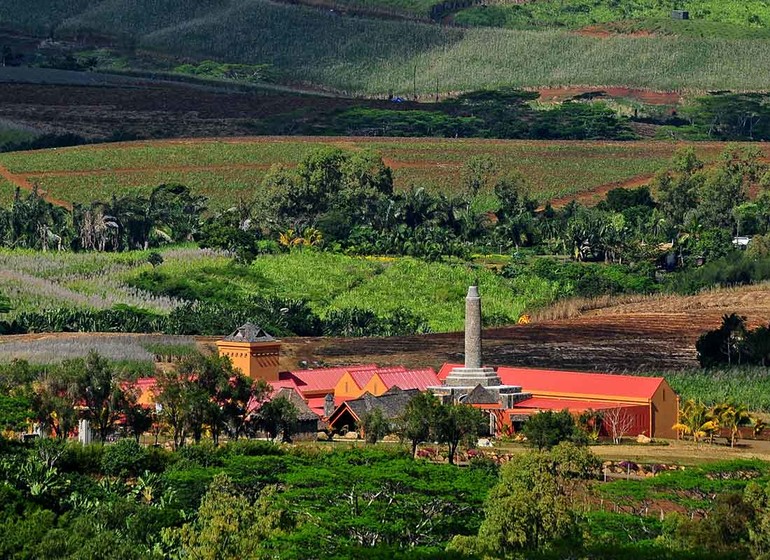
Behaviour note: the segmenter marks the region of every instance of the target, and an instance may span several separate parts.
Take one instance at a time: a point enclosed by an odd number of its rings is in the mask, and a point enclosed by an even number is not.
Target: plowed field
[[[701,332],[717,327],[723,314],[735,312],[747,316],[751,327],[770,322],[770,285],[761,285],[734,289],[715,290],[694,296],[665,296],[641,298],[635,303],[613,303],[568,319],[544,321],[525,325],[485,330],[484,335],[484,350],[485,362],[492,365],[510,365],[604,371],[658,371],[698,367],[694,345]],[[316,361],[333,364],[376,362],[382,364],[429,365],[437,367],[446,362],[462,362],[463,342],[462,332],[398,338],[355,339],[294,339],[286,341],[284,350],[286,366],[295,366],[299,360]]]

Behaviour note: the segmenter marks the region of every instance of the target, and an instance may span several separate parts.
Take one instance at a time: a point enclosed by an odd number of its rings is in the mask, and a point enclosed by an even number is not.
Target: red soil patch
[[[574,200],[584,205],[590,205],[605,197],[609,191],[618,188],[634,189],[642,186],[648,184],[654,175],[644,175],[627,180],[614,182],[603,185],[591,190],[555,199],[551,201],[551,205],[556,208],[564,206]]]
[[[24,177],[12,173],[6,168],[0,165],[0,176],[12,184],[26,191],[32,192],[36,187]],[[64,201],[50,197],[47,194],[45,190],[39,190],[39,193],[49,202],[55,205],[71,209],[71,205]]]
[[[561,102],[588,93],[602,93],[601,97],[608,98],[621,98],[632,99],[650,105],[677,105],[681,103],[682,98],[680,92],[666,92],[620,87],[576,87],[546,88],[542,88],[538,89],[542,101],[551,102]]]
[[[622,35],[628,37],[639,37],[646,38],[655,36],[655,34],[646,30],[640,30],[629,32],[619,33],[601,25],[591,25],[575,31],[574,33],[578,35],[601,38],[607,38],[613,36]]]

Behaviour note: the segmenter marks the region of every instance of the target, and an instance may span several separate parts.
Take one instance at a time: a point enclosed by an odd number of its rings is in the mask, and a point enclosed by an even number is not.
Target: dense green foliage
[[[535,110],[525,102],[537,99],[537,94],[501,88],[496,90],[474,92],[445,100],[426,110],[399,109],[395,110],[357,108],[335,115],[330,123],[317,122],[312,125],[316,128],[325,127],[326,132],[349,135],[470,137],[579,140],[602,139],[625,140],[633,139],[635,135],[627,125],[624,119],[620,118],[608,107],[601,103],[568,102],[551,108]]]
[[[35,450],[3,443],[1,472],[5,507],[0,515],[0,549],[7,558],[39,557],[74,558],[97,551],[109,558],[155,558],[189,554],[196,550],[206,558],[235,558],[239,546],[247,546],[248,558],[261,558],[269,551],[272,558],[353,558],[387,551],[412,550],[415,558],[427,557],[456,534],[469,534],[479,527],[484,499],[493,479],[480,469],[463,469],[411,460],[401,452],[350,450],[320,451],[310,448],[287,452],[275,447],[230,444],[199,454],[210,458],[209,465],[183,457],[183,453],[165,453],[137,478],[113,476],[103,483],[81,473],[110,474],[88,460],[88,448],[68,447],[63,457],[51,466],[41,462]],[[48,486],[33,491],[34,475],[9,471],[12,465],[27,464],[47,474]],[[217,537],[227,521],[227,540]],[[133,464],[136,458],[127,456],[124,465]],[[113,446],[108,446],[104,455],[112,454]],[[20,538],[34,533],[35,539]]]
[[[563,442],[585,443],[586,439],[584,432],[577,426],[574,418],[570,412],[566,409],[559,412],[549,411],[540,412],[531,416],[525,424],[523,430],[523,434],[527,439],[528,443],[541,451],[550,449]]]
[[[770,359],[770,328],[762,326],[750,330],[745,324],[746,318],[735,314],[724,316],[722,324],[719,328],[702,334],[696,343],[699,361],[703,367],[711,367],[725,364],[729,365],[756,365],[767,366]]]
[[[766,368],[745,366],[739,367],[731,367],[714,367],[704,370],[686,370],[659,372],[650,372],[650,375],[657,375],[664,376],[676,392],[683,400],[694,399],[709,405],[713,405],[723,402],[735,402],[744,403],[753,411],[770,412],[770,396],[765,388],[770,380],[770,373]]]

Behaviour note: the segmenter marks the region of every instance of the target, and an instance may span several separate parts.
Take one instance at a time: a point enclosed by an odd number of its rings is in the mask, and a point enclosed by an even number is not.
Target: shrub
[[[124,478],[138,475],[147,467],[147,455],[145,449],[141,446],[133,439],[122,439],[116,443],[106,447],[103,454],[101,463],[102,469],[105,474]]]
[[[222,451],[216,447],[209,441],[205,441],[201,443],[183,446],[177,452],[177,456],[181,461],[202,467],[220,466],[223,464],[222,457]]]
[[[265,441],[245,440],[239,440],[227,443],[223,448],[223,452],[228,455],[233,456],[252,456],[281,455],[284,453],[280,447],[270,442]]]
[[[59,466],[63,472],[74,472],[84,474],[96,474],[102,472],[102,464],[105,448],[102,444],[83,445],[75,442],[69,444],[60,460]]]

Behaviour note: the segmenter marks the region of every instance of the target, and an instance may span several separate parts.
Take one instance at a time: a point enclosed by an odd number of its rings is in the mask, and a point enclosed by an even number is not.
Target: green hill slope
[[[770,84],[770,68],[755,61],[770,59],[770,42],[762,40],[668,36],[659,37],[613,36],[609,38],[579,35],[567,30],[512,30],[481,28],[462,29],[422,23],[345,16],[334,10],[276,3],[265,0],[134,0],[75,1],[49,13],[21,0],[9,0],[0,7],[0,27],[14,26],[39,33],[47,30],[58,37],[111,36],[140,53],[151,52],[180,61],[212,58],[224,61],[271,65],[279,81],[322,86],[353,94],[434,94],[437,89],[445,92],[499,86],[611,85],[661,89],[722,89],[763,90]],[[593,3],[588,0],[565,0],[562,4]],[[543,10],[557,3],[537,2]],[[64,3],[47,0],[53,7]]]
[[[577,28],[605,23],[649,19],[670,21],[673,8],[689,11],[690,21],[686,23],[668,26],[668,31],[675,33],[680,25],[685,33],[689,33],[693,22],[707,22],[725,24],[729,27],[744,27],[748,31],[770,27],[770,4],[764,0],[681,0],[675,1],[651,0],[547,0],[517,4],[504,4],[470,8],[460,12],[456,21],[470,25],[489,25],[522,29],[559,28]],[[718,33],[718,28],[710,27],[713,31]]]

